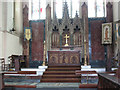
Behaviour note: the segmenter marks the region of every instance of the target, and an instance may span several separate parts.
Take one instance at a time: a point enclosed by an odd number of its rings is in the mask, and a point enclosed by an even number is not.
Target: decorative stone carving
[[[50,24],[51,27],[49,31],[51,34],[51,47],[57,48],[65,46],[65,45],[74,47],[79,46],[77,47],[82,47],[83,39],[83,35],[84,37],[83,32],[83,24],[82,26],[83,20],[79,18],[77,12],[76,13],[75,18],[70,18],[69,15],[67,3],[66,1],[63,6],[63,15],[62,19],[57,19],[57,18],[56,14],[55,16],[51,22],[51,26]],[[67,36],[70,37],[66,39],[63,37]]]

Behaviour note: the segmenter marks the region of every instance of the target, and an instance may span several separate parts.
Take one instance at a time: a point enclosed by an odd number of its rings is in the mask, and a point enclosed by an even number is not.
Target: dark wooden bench
[[[80,76],[82,81],[82,77],[86,77],[87,81],[87,83],[83,84],[81,83],[79,86],[79,88],[97,88],[98,86],[98,84],[96,84],[88,83],[89,77],[97,77],[98,79],[98,76],[90,76],[90,74],[97,74],[97,72],[95,71],[83,71],[77,70],[76,69],[75,74]],[[83,76],[81,75],[86,74]]]
[[[120,90],[120,78],[117,77],[113,75],[109,75],[108,73],[99,73],[98,76],[99,77],[98,88],[100,90]]]
[[[4,86],[3,75],[5,74],[1,73],[0,74],[0,90],[4,90]]]

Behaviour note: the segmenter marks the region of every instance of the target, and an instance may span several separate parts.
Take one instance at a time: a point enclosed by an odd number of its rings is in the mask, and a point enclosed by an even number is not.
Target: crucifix
[[[66,34],[64,38],[66,39],[66,42],[65,46],[68,46],[68,40],[67,39],[70,37]]]

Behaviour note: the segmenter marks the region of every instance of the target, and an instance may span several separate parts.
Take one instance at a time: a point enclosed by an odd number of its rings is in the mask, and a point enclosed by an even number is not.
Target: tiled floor
[[[54,88],[52,87],[57,88],[78,88],[80,83],[39,83],[38,85],[37,83],[37,88]]]
[[[5,88],[5,90],[98,90],[95,88],[90,89],[88,88],[89,89],[83,88]]]
[[[5,79],[4,82],[5,80],[5,85],[34,85],[37,87],[33,89],[31,88],[23,88],[25,89],[19,88],[21,89],[17,88],[13,88],[15,89],[10,88],[4,89],[7,90],[98,90],[96,89],[80,89],[78,88],[80,83],[40,83],[40,79],[28,79],[24,76],[12,76],[14,77],[13,80],[11,76],[10,79]],[[92,80],[87,82],[93,83],[97,83],[99,81],[96,79]],[[85,83],[87,81],[83,79],[82,82],[83,83]],[[99,69],[103,71],[105,70]],[[37,89],[38,88],[40,89]],[[63,89],[64,88],[66,89]]]
[[[54,87],[54,88],[59,87],[62,88],[60,87],[65,87],[69,88],[67,87],[73,88],[71,87],[78,88],[80,83],[40,83],[40,80],[35,79],[31,80],[27,79],[21,79],[15,78],[17,79],[4,79],[5,85],[35,85],[37,89],[38,88],[46,88],[46,87],[50,88]],[[97,84],[98,83],[98,79],[94,79],[86,81],[86,79],[82,79],[82,83],[88,83],[86,82],[91,83]]]

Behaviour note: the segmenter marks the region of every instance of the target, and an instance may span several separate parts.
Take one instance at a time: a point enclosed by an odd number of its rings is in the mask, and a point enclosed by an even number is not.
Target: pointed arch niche
[[[56,26],[54,26],[54,28],[52,30],[51,40],[52,42],[52,48],[56,48],[59,47],[60,43],[60,37],[59,32]]]

